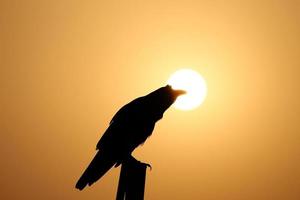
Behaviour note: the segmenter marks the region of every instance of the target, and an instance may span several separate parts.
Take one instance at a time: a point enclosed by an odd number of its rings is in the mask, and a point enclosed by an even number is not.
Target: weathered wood
[[[146,171],[147,165],[138,161],[130,159],[128,159],[128,160],[122,163],[122,165],[119,180],[117,195],[116,200],[143,200],[144,198],[145,185],[146,175]]]

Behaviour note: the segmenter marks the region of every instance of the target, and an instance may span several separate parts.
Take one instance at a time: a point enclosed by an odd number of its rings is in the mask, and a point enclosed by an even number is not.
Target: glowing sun
[[[195,71],[190,69],[181,69],[172,74],[167,82],[174,89],[180,89],[184,90],[188,93],[186,94],[178,97],[174,104],[175,108],[182,110],[190,110],[195,108],[199,106],[204,100],[206,96],[207,90],[207,89],[205,81],[201,75]]]

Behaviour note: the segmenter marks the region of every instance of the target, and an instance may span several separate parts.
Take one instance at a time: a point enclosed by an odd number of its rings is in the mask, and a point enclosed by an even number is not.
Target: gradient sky
[[[207,81],[208,95],[203,105],[192,111],[180,111],[170,107],[163,120],[158,123],[151,138],[133,153],[137,158],[152,164],[153,170],[147,173],[145,200],[163,199],[206,200],[300,200],[300,100],[300,2],[287,0],[211,1],[170,1],[116,1],[30,0],[24,1],[2,0],[0,4],[0,114],[1,139],[0,144],[0,199],[74,199],[114,199],[117,188],[119,168],[111,170],[101,181],[81,192],[74,189],[75,183],[95,153],[95,146],[115,112],[123,105],[135,98],[146,94],[159,87],[164,86],[171,73],[183,67],[189,67],[201,73]]]

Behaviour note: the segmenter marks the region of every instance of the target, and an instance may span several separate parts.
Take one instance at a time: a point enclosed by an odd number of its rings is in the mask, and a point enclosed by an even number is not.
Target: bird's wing
[[[140,112],[140,101],[142,97],[140,97],[127,104],[120,109],[114,116],[112,119],[108,128],[103,135],[97,144],[96,149],[100,149],[98,150],[104,149],[118,147],[128,138],[128,135],[133,124],[134,123],[136,123],[136,118],[138,118],[138,112]]]
[[[141,102],[143,102],[144,97],[139,97],[130,102],[121,108],[113,117],[110,122],[111,125],[114,121],[122,121],[128,119],[126,120],[130,119],[127,117],[132,117],[136,116],[138,111],[141,110],[138,108],[141,108]]]

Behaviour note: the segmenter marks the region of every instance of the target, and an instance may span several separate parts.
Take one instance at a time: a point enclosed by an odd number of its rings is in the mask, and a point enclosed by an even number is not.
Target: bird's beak
[[[185,90],[173,90],[174,93],[177,98],[178,96],[183,95],[187,93]]]

